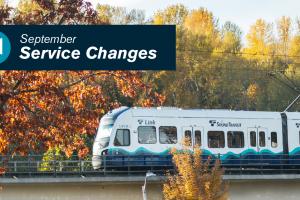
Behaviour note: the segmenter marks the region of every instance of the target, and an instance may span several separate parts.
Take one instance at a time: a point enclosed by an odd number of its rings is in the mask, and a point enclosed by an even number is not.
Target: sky
[[[300,19],[300,0],[89,0],[95,7],[98,3],[126,7],[132,10],[132,8],[144,10],[146,12],[146,16],[151,16],[156,10],[165,8],[169,5],[180,3],[186,6],[191,9],[202,7],[206,8],[210,11],[212,11],[215,17],[219,19],[220,25],[227,21],[231,21],[239,26],[243,32],[243,41],[245,38],[245,33],[247,33],[251,24],[253,24],[258,18],[262,18],[269,22],[275,23],[281,16],[290,16],[294,21],[298,16]],[[10,3],[16,5],[19,0],[10,0]]]

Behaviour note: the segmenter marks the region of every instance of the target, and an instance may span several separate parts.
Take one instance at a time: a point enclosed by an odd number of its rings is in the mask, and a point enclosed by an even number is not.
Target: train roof
[[[153,107],[149,108],[139,107],[132,107],[123,111],[130,112],[132,116],[137,117],[167,117],[171,118],[174,117],[191,118],[195,117],[204,118],[244,118],[249,119],[253,118],[270,119],[281,119],[281,112],[259,111],[244,111],[240,110],[240,111],[221,109],[183,109],[175,107]],[[287,114],[288,118],[300,119],[300,112],[288,112]]]
[[[298,112],[286,112],[288,119],[293,120],[291,119],[295,119],[299,120],[300,118],[300,113]]]

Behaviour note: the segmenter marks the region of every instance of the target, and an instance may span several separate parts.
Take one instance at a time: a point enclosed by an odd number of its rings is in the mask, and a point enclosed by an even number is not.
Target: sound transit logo
[[[214,126],[216,124],[216,120],[209,120],[209,123],[212,125],[210,126]]]
[[[209,120],[210,125],[213,127],[241,127],[242,124],[237,122],[224,122],[221,120],[222,121],[213,120]]]
[[[11,46],[10,42],[8,38],[4,33],[0,32],[0,63],[3,63],[9,56],[11,50]]]

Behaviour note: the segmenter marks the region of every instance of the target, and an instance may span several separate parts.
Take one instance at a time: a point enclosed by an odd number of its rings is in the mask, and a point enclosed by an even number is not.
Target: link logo
[[[0,63],[2,63],[7,59],[9,55],[11,50],[11,46],[10,42],[8,38],[4,33],[0,32]]]
[[[147,120],[139,119],[137,120],[140,126],[141,125],[143,124],[144,125],[155,125],[155,121],[153,120]]]

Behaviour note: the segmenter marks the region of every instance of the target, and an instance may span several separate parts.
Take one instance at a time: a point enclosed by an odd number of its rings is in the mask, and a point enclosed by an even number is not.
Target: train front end
[[[102,161],[101,156],[106,155],[110,142],[110,140],[114,124],[115,121],[120,114],[129,109],[128,107],[120,107],[120,108],[112,110],[106,114],[101,118],[100,123],[95,139],[93,146],[93,150],[92,163],[94,169],[100,169],[101,167]]]

